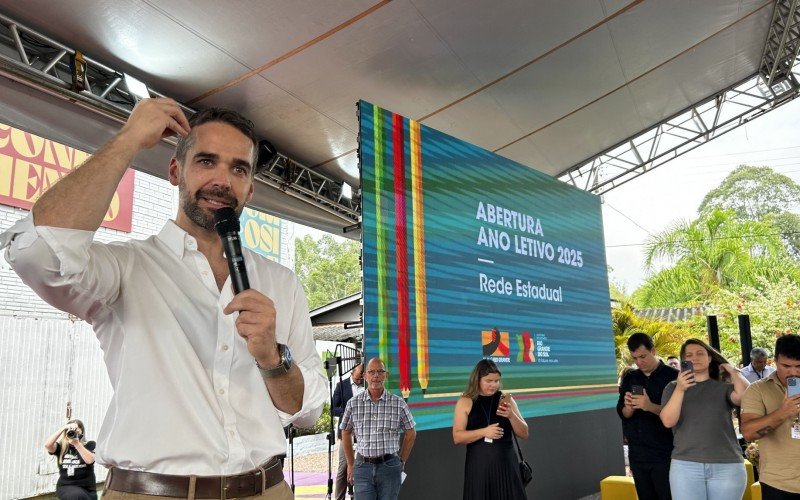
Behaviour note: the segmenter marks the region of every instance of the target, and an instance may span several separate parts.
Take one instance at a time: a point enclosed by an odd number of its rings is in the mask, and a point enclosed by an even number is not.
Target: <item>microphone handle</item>
[[[250,288],[248,277],[243,256],[238,232],[233,232],[225,234],[222,238],[222,241],[231,279],[235,295]]]

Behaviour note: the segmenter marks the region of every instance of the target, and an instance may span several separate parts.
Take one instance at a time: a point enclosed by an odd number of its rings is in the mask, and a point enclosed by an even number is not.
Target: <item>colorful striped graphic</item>
[[[392,119],[394,195],[395,221],[395,251],[397,304],[399,389],[403,397],[407,400],[411,391],[410,368],[409,296],[408,254],[406,233],[407,229],[406,212],[406,195],[404,145],[404,136],[403,117],[394,113]]]
[[[429,357],[427,313],[427,291],[425,261],[425,245],[423,185],[420,124],[415,121],[410,121],[411,182],[413,215],[412,219],[413,229],[413,240],[416,334],[417,376],[422,392],[426,393],[429,381]]]
[[[451,426],[453,401],[464,391],[471,368],[483,357],[492,358],[501,369],[504,390],[519,396],[518,403],[525,418],[614,407],[616,400],[616,364],[610,324],[609,295],[599,198],[524,166],[363,101],[359,103],[364,299],[364,344],[366,357],[380,356],[391,369],[390,386],[407,398],[420,431]]]
[[[378,309],[378,355],[383,361],[388,371],[391,362],[389,352],[389,292],[388,277],[387,232],[384,212],[388,212],[388,207],[383,207],[385,194],[383,174],[384,170],[384,156],[383,127],[375,127],[374,131],[376,187],[375,212],[377,235],[377,266],[378,280],[377,287]],[[373,106],[374,123],[383,123],[383,109]]]

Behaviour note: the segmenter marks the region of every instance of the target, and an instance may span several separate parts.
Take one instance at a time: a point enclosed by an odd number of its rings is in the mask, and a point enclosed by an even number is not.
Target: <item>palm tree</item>
[[[646,244],[645,264],[651,273],[642,286],[634,294],[634,300],[639,306],[648,307],[684,305],[703,303],[717,288],[731,288],[744,284],[757,285],[760,276],[772,281],[784,276],[800,277],[797,264],[790,259],[777,229],[771,221],[754,221],[737,219],[732,211],[716,210],[692,222],[680,221],[667,230],[651,237]],[[665,268],[655,271],[656,264],[668,264]]]
[[[634,308],[630,303],[626,302],[612,309],[612,328],[614,336],[617,357],[618,373],[632,364],[633,360],[627,347],[627,340],[634,333],[643,332],[651,336],[654,342],[654,346],[659,356],[665,358],[669,355],[678,353],[683,340],[692,336],[689,323],[672,323],[664,321],[643,318],[636,315]]]

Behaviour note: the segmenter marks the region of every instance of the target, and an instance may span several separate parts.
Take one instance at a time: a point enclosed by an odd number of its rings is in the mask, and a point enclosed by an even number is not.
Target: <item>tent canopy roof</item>
[[[0,0],[0,12],[115,69],[130,73],[156,90],[194,107],[226,106],[243,112],[255,122],[258,133],[291,158],[334,179],[358,186],[356,102],[361,98],[554,176],[757,72],[775,2],[760,0],[575,0],[568,2],[517,0],[486,2],[482,0],[283,0],[267,3],[233,0],[224,2],[177,0],[171,2],[100,0],[78,0],[69,2]],[[67,104],[57,104],[6,82],[0,119],[67,144],[93,150],[120,126],[95,116],[77,131]],[[333,227],[301,202],[291,202],[264,187],[253,202],[259,208],[327,230]],[[165,178],[169,148],[141,157],[136,167]]]

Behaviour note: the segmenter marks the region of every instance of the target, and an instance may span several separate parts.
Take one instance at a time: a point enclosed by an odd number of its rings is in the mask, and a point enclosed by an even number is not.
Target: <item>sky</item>
[[[602,211],[607,260],[611,269],[610,278],[628,293],[633,292],[648,276],[644,266],[644,244],[649,236],[664,231],[681,219],[692,220],[697,217],[697,209],[708,191],[718,186],[731,171],[741,164],[769,166],[800,184],[800,100],[797,99],[697,148],[609,192],[602,197]],[[295,231],[297,238],[310,233],[316,240],[326,233],[298,224]]]
[[[800,100],[795,100],[754,120],[607,193],[603,198],[602,208],[607,260],[612,269],[610,277],[630,294],[643,282],[647,275],[644,265],[644,243],[651,234],[656,234],[669,228],[678,220],[694,220],[697,216],[697,210],[706,193],[719,185],[730,172],[740,165],[768,166],[800,183]]]

